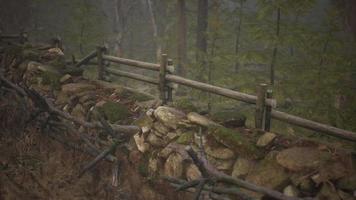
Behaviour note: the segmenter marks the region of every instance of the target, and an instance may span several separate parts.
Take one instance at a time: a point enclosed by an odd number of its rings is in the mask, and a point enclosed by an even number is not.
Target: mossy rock
[[[141,102],[146,101],[153,100],[154,98],[138,91],[129,90],[129,89],[122,87],[116,89],[116,93],[122,97],[129,100]]]
[[[247,138],[237,131],[232,129],[217,125],[212,125],[208,127],[208,132],[209,136],[212,136],[218,142],[230,148],[241,156],[245,157],[248,156],[256,158],[260,157],[262,152],[260,152],[253,142],[252,142]]]
[[[187,145],[193,142],[194,138],[194,132],[190,131],[186,132],[185,132],[179,136],[179,137],[176,141],[177,143]]]
[[[144,117],[141,117],[133,122],[133,124],[141,127],[152,127],[153,125],[153,119],[150,117],[146,115],[142,116]]]
[[[124,105],[112,101],[108,101],[103,105],[98,108],[99,112],[101,112],[107,119],[111,123],[115,123],[119,121],[126,120],[130,117],[131,114],[128,108]]]

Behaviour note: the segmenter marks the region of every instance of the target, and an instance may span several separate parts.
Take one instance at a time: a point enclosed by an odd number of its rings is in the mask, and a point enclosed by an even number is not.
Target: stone
[[[347,175],[348,171],[344,165],[340,162],[330,162],[332,163],[328,163],[320,167],[319,173],[321,182],[326,182],[330,180],[337,180]]]
[[[164,125],[164,124],[159,121],[155,121],[157,122],[154,122],[153,127],[156,131],[160,133],[161,136],[165,136],[170,130],[169,128]]]
[[[296,187],[292,185],[289,185],[283,189],[283,194],[290,197],[297,197],[299,196],[299,192],[297,188]]]
[[[68,84],[62,85],[62,92],[69,94],[77,94],[84,91],[88,91],[95,90],[96,88],[96,86],[88,83],[70,83]]]
[[[231,169],[234,163],[234,160],[224,160],[215,158],[208,155],[207,154],[207,159],[211,165],[212,164],[216,169],[221,170],[226,170],[226,171]]]
[[[231,150],[227,148],[223,147],[213,147],[206,145],[205,148],[206,154],[212,157],[219,159],[226,160],[233,159],[235,156],[234,152]]]
[[[267,132],[263,134],[258,140],[256,145],[259,147],[264,147],[268,145],[276,138],[276,134],[268,132]]]
[[[337,192],[333,187],[331,187],[329,183],[324,183],[322,186],[322,187],[317,195],[317,199],[323,200],[323,199],[327,200],[331,199],[329,200],[342,200],[339,196]]]
[[[146,115],[143,116],[133,122],[133,124],[141,127],[142,131],[145,130],[145,132],[149,132],[149,129],[150,131],[153,125],[153,119],[150,117]]]
[[[315,190],[315,185],[313,181],[310,177],[306,177],[301,175],[297,173],[295,174],[294,174],[290,177],[292,184],[298,187],[301,191],[306,192],[311,192]]]
[[[344,177],[337,181],[337,184],[336,184],[339,189],[347,190],[352,191],[356,190],[356,173],[353,173],[349,175]]]
[[[152,146],[159,147],[163,147],[167,144],[166,143],[162,138],[160,138],[153,133],[151,133],[147,136],[147,140]]]
[[[291,147],[293,148],[286,149],[278,153],[277,157],[277,162],[282,166],[292,171],[314,170],[324,163],[329,159],[330,159],[331,154],[330,156],[327,152],[322,152],[317,149],[318,148],[306,147]]]
[[[221,126],[209,126],[208,129],[208,136],[212,137],[218,142],[229,148],[241,156],[246,157],[256,158],[260,156],[261,152],[257,148],[251,141],[242,135],[239,131],[231,129]]]
[[[105,116],[110,123],[115,123],[122,120],[127,120],[131,115],[131,113],[128,107],[122,104],[114,102],[115,101],[106,101],[102,106],[98,107],[97,108],[100,113]]]
[[[235,162],[233,166],[232,176],[236,178],[240,178],[248,174],[249,172],[253,167],[252,164],[253,166],[252,162],[246,159],[242,158],[238,158]]]
[[[73,81],[72,76],[68,74],[65,75],[60,78],[60,83],[62,84],[66,84],[74,82]]]
[[[177,139],[180,135],[179,133],[175,132],[168,132],[168,135],[167,133],[166,138],[170,141]]]
[[[137,147],[140,152],[144,153],[148,151],[150,146],[148,143],[146,143],[144,138],[143,135],[137,134],[134,135],[134,140]]]
[[[77,104],[73,109],[71,113],[72,116],[73,114],[73,116],[78,118],[82,120],[85,120],[86,116],[85,109],[81,104]]]
[[[245,126],[246,118],[246,116],[242,114],[238,111],[234,109],[230,109],[228,110],[220,110],[216,112],[212,113],[212,119],[220,123],[226,127],[231,128],[241,127]]]
[[[158,156],[164,159],[167,159],[169,155],[173,152],[173,149],[168,146],[164,148],[158,153]]]
[[[187,118],[189,121],[195,124],[207,127],[213,125],[218,125],[218,124],[211,120],[206,117],[194,112],[190,112],[189,114],[188,112]]]
[[[177,153],[172,153],[167,159],[164,166],[164,174],[167,176],[178,178],[179,178],[182,176],[183,172],[183,159],[181,155]]]
[[[164,106],[159,106],[154,112],[154,116],[161,122],[166,126],[173,129],[177,129],[178,126],[181,121],[186,118],[185,114],[182,112],[170,107]]]
[[[196,180],[202,177],[201,173],[196,165],[192,164],[189,164],[186,169],[186,179],[189,181]]]
[[[158,171],[158,160],[155,158],[150,157],[148,163],[148,168],[149,176],[155,176]]]
[[[272,189],[281,189],[288,185],[289,179],[289,175],[285,169],[276,162],[276,156],[277,152],[271,151],[270,153],[266,155],[265,159],[264,159],[256,164],[254,168],[250,171],[245,180],[254,184]],[[252,196],[256,198],[260,198],[262,195],[257,193],[251,192],[248,193]]]
[[[182,133],[176,141],[177,143],[182,144],[188,145],[189,144],[193,142],[194,134],[194,133],[195,132],[190,131]]]

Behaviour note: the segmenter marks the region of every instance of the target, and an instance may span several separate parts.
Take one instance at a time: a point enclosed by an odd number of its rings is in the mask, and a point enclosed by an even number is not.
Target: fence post
[[[104,80],[104,74],[105,72],[103,59],[103,55],[105,51],[105,47],[99,46],[97,48],[97,54],[98,70],[98,79],[100,80]]]
[[[260,84],[257,88],[257,99],[256,104],[255,121],[255,128],[259,129],[263,129],[264,118],[265,108],[265,103],[267,84]]]
[[[169,102],[173,102],[173,84],[168,84],[167,91],[167,101]],[[172,59],[168,59],[167,62],[167,73],[172,74],[173,74],[174,70],[173,61]]]
[[[272,107],[270,106],[266,106],[265,119],[265,123],[264,127],[265,131],[270,131],[271,127],[271,115]],[[272,99],[273,95],[273,93],[272,89],[268,89],[267,91],[266,98],[268,99]]]
[[[159,76],[159,84],[160,98],[162,102],[162,104],[166,104],[167,103],[166,90],[166,81],[165,77],[167,69],[167,56],[166,54],[162,54],[161,57],[160,69]]]

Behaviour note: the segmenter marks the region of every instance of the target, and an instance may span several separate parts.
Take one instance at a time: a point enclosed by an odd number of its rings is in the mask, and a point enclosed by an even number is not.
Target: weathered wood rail
[[[125,77],[151,84],[157,85],[160,93],[160,98],[163,104],[165,104],[173,99],[172,94],[172,88],[169,83],[174,83],[186,86],[240,101],[247,103],[256,105],[255,118],[255,127],[269,132],[271,125],[271,119],[275,119],[284,122],[311,130],[323,133],[337,137],[353,141],[356,141],[356,133],[349,131],[296,116],[283,112],[275,110],[277,106],[276,100],[272,98],[272,89],[267,90],[267,84],[261,84],[257,86],[257,96],[243,93],[229,89],[200,82],[175,75],[172,74],[174,70],[167,57],[165,54],[162,55],[160,64],[151,63],[135,60],[111,56],[105,54],[106,51],[104,47],[98,47],[96,51],[91,53],[76,64],[77,67],[87,63],[93,58],[97,57],[98,69],[98,79],[104,80],[104,72],[118,76]],[[158,77],[151,77],[139,74],[106,67],[104,64],[105,61],[126,65],[153,71],[158,73]]]

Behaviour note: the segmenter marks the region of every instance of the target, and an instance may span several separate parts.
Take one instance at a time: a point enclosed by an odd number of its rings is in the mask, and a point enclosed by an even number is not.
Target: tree
[[[201,66],[205,64],[206,64],[205,57],[204,59],[206,52],[207,54],[207,38],[208,18],[208,0],[198,0],[198,7],[197,22],[197,26],[196,45],[196,57],[197,63]]]
[[[186,13],[186,9],[185,0],[177,0],[177,13],[178,17],[177,34],[177,73],[180,75],[184,76],[185,72],[185,65],[187,61],[187,28]]]

